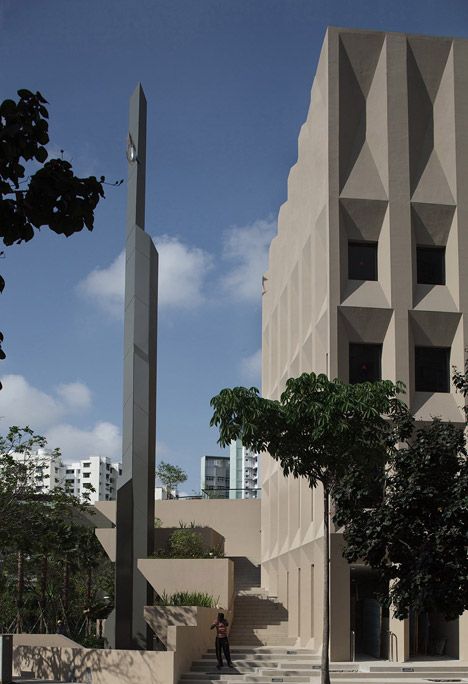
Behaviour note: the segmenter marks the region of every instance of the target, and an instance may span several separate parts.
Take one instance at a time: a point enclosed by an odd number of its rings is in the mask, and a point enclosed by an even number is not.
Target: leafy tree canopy
[[[386,467],[374,483],[374,492],[381,494],[365,506],[365,498],[370,489],[369,474],[356,467],[351,468],[335,489],[334,495],[337,509],[335,519],[339,525],[344,525],[345,556],[350,562],[363,561],[378,571],[383,578],[389,582],[389,595],[381,598],[392,605],[396,618],[408,617],[409,609],[440,612],[448,618],[455,618],[468,608],[468,463],[463,429],[435,418],[429,427],[417,430],[412,440],[393,453]]]
[[[18,91],[19,101],[8,99],[0,103],[0,235],[5,245],[31,240],[34,235],[34,230],[46,226],[55,232],[68,236],[86,227],[92,231],[94,223],[94,211],[100,199],[104,194],[102,184],[104,177],[79,178],[74,175],[71,164],[61,159],[48,160],[48,153],[45,146],[49,141],[47,103],[41,93],[23,89]],[[24,162],[33,162],[42,166],[29,176],[29,183],[24,187],[26,172]]]
[[[219,444],[226,447],[232,440],[241,439],[245,446],[257,452],[267,452],[280,463],[284,474],[307,478],[310,488],[322,483],[324,494],[323,520],[324,528],[323,571],[324,581],[322,658],[321,667],[321,684],[330,684],[329,665],[329,496],[353,464],[365,469],[375,468],[384,463],[397,443],[411,432],[413,422],[406,406],[398,397],[404,386],[387,381],[347,385],[338,380],[331,381],[324,375],[305,373],[299,377],[289,379],[279,401],[260,397],[258,389],[238,387],[223,390],[210,401],[214,411],[210,424],[219,428]]]
[[[187,480],[187,474],[181,467],[167,463],[162,460],[156,469],[156,475],[168,493],[177,488],[179,484],[181,484]]]
[[[219,444],[226,447],[231,441],[239,438],[246,447],[258,452],[267,452],[281,464],[284,474],[306,477],[312,487],[320,482],[330,489],[348,469],[350,463],[361,462],[367,464],[379,458],[412,428],[412,420],[405,406],[398,397],[404,386],[387,381],[347,385],[338,380],[331,381],[324,375],[305,373],[299,377],[289,379],[279,401],[260,397],[258,389],[239,387],[223,390],[210,401],[214,410],[210,425],[219,427]]]
[[[40,92],[34,93],[26,89],[20,89],[18,102],[8,98],[0,103],[0,238],[6,246],[31,240],[37,230],[45,226],[57,233],[69,236],[85,228],[92,231],[94,224],[94,212],[100,199],[104,197],[103,184],[106,179],[93,177],[80,178],[75,175],[70,163],[62,159],[48,159],[48,152],[45,146],[49,143],[47,102]],[[0,361],[6,357],[1,347],[3,336],[0,332]],[[0,294],[4,289],[6,283],[0,274]]]

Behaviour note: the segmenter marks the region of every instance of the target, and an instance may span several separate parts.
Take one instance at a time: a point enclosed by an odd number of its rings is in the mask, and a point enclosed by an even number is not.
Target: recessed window
[[[427,392],[450,392],[450,348],[430,347],[415,347],[415,387],[416,391]]]
[[[445,285],[445,247],[429,247],[417,246],[417,282],[420,284],[434,284]]]
[[[353,384],[365,382],[372,382],[381,380],[381,364],[382,344],[360,344],[350,343],[349,348],[349,383]]]
[[[348,278],[354,280],[370,280],[375,281],[378,279],[377,266],[377,242],[351,242],[348,243]]]

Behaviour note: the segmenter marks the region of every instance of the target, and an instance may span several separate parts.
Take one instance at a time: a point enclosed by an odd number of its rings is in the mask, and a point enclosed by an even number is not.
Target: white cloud
[[[112,316],[119,317],[123,315],[124,288],[125,256],[124,252],[121,252],[115,260],[106,268],[97,268],[90,272],[78,285],[78,290]]]
[[[2,378],[3,389],[0,393],[0,428],[5,432],[10,426],[15,425],[22,427],[26,425],[39,432],[56,422],[63,416],[64,410],[60,401],[52,396],[30,385],[23,376],[11,374]]]
[[[159,253],[159,307],[190,309],[199,306],[204,300],[203,289],[206,275],[212,267],[212,259],[211,255],[199,248],[186,245],[178,239],[165,235],[154,239]],[[95,269],[79,283],[78,288],[80,292],[95,302],[107,312],[116,317],[121,317],[123,313],[125,257],[123,251],[108,267]]]
[[[66,384],[62,384],[57,387],[57,394],[70,409],[82,410],[90,407],[92,398],[91,396],[91,392],[87,386],[79,381]]]
[[[29,425],[36,433],[44,434],[51,449],[57,447],[61,449],[64,460],[68,461],[81,459],[93,454],[108,456],[114,459],[121,459],[121,436],[119,427],[109,422],[98,422],[88,429],[83,429],[73,426],[69,422],[73,415],[89,407],[91,402],[91,393],[88,387],[81,382],[63,383],[56,388],[56,395],[49,394],[33,386],[23,376],[10,374],[2,377],[3,389],[0,393],[0,432],[5,433],[11,425],[23,427]]]
[[[165,235],[154,240],[159,253],[159,305],[190,309],[201,304],[204,300],[203,287],[206,275],[212,267],[212,256],[200,248],[187,246],[177,239]]]
[[[262,359],[261,348],[253,354],[247,357],[244,357],[241,361],[240,368],[242,379],[246,382],[250,382],[259,384],[261,379],[261,367]]]
[[[267,270],[268,262],[268,251],[270,243],[275,234],[276,228],[276,221],[258,220],[248,226],[240,227],[233,227],[225,233],[223,252],[223,258],[234,264],[223,279],[223,288],[234,300],[243,302],[260,303],[262,288],[262,275]]]
[[[120,429],[115,424],[108,422],[99,422],[89,429],[81,429],[69,424],[59,424],[50,428],[46,433],[48,444],[51,448],[59,447],[64,461],[69,462],[83,459],[91,455],[107,456],[114,460],[121,460],[122,444]]]

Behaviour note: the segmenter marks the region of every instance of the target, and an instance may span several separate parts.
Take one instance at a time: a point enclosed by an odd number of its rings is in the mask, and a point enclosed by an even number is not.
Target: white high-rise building
[[[230,493],[229,498],[234,499],[258,498],[258,455],[244,447],[241,440],[231,441],[230,450]]]
[[[34,464],[31,476],[34,481],[36,492],[45,494],[59,487],[65,487],[83,502],[87,501],[92,504],[99,500],[111,500],[116,498],[117,477],[121,474],[121,464],[112,462],[109,457],[92,456],[71,464],[64,464],[60,456],[47,449],[39,449],[30,454],[14,453],[13,458],[17,461]]]
[[[52,451],[44,448],[40,448],[30,454],[26,455],[22,453],[12,453],[13,459],[18,462],[28,463],[34,466],[31,470],[31,475],[37,494],[43,494],[47,493],[58,487],[63,487],[65,475],[65,468],[62,462],[61,457]]]
[[[65,482],[72,493],[83,501],[89,495],[88,503],[93,503],[99,500],[112,500],[116,498],[117,477],[122,473],[121,464],[113,463],[109,457],[91,456],[86,459],[70,464],[66,464],[65,477]]]

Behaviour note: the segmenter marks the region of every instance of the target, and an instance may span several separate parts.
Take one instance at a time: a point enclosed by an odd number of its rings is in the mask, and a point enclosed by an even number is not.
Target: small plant
[[[184,529],[194,529],[198,526],[196,522],[194,521],[189,522],[191,523],[187,523],[181,520],[179,520],[179,528]]]
[[[203,541],[201,535],[189,529],[182,528],[173,532],[169,539],[169,552],[171,557],[176,558],[202,558],[206,557]]]
[[[194,606],[212,608],[216,607],[219,602],[219,597],[216,599],[212,596],[206,593],[200,592],[193,592],[184,591],[180,592],[177,592],[171,595],[167,594],[164,592],[156,598],[155,605],[164,606]]]

